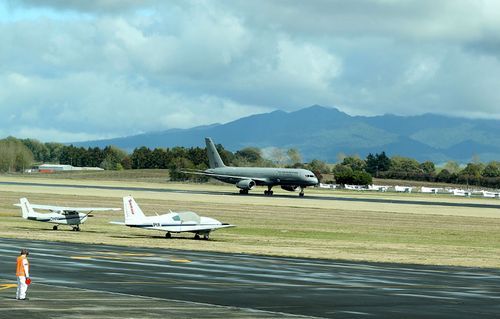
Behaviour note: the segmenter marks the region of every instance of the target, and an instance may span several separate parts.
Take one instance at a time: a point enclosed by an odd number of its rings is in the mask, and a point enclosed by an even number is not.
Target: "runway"
[[[23,312],[9,311],[13,309],[36,309],[39,318],[53,318],[55,309],[61,308],[64,314],[76,309],[79,318],[95,318],[94,308],[102,309],[101,317],[108,317],[147,318],[167,317],[234,318],[290,318],[296,316],[329,318],[492,318],[500,314],[500,269],[487,269],[346,262],[337,261],[184,251],[180,250],[137,248],[7,239],[0,239],[0,318],[16,318],[15,314],[25,317]],[[29,248],[33,283],[29,302],[14,301],[15,290],[6,286],[14,282],[15,259],[22,247]],[[138,314],[132,305],[142,305]]]
[[[496,208],[500,209],[500,204],[496,204],[462,203],[439,201],[410,200],[375,198],[340,197],[338,196],[318,196],[307,194],[303,197],[299,197],[296,195],[284,195],[276,194],[272,196],[294,200],[305,200],[309,199],[339,201],[359,202],[380,203],[390,203],[412,205],[441,206],[456,207],[485,208]],[[116,190],[131,191],[157,192],[164,193],[183,193],[192,194],[211,195],[267,197],[266,195],[254,193],[243,195],[234,192],[212,191],[183,190],[179,189],[163,188],[131,187],[91,185],[57,184],[26,182],[0,182],[0,185],[13,185],[22,186],[45,187],[77,188],[84,189]]]

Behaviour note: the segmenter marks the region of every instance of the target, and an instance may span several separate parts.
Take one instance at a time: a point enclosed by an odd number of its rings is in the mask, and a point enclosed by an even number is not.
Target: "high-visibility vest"
[[[24,260],[26,260],[28,264],[27,263],[28,270],[29,272],[29,263],[25,255],[21,255],[17,257],[17,263],[16,276],[26,276],[26,275],[23,263],[24,263]]]

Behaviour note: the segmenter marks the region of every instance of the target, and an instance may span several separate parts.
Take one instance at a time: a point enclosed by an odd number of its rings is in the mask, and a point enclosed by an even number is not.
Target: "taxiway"
[[[52,318],[56,310],[69,315],[72,311],[81,317],[93,318],[95,306],[112,316],[154,318],[159,316],[214,318],[218,317],[251,318],[286,318],[296,316],[331,318],[400,318],[404,317],[433,318],[491,318],[500,314],[500,269],[488,269],[346,262],[322,260],[157,249],[6,239],[0,239],[0,318],[15,318],[13,309],[24,308],[36,310],[39,318]],[[14,300],[15,290],[4,285],[15,284],[14,272],[15,258],[22,247],[30,249],[31,273],[34,282],[29,293],[30,300],[25,303]]]
[[[303,198],[296,195],[284,195],[276,194],[272,197],[285,198],[295,200],[307,200],[307,199],[340,201],[357,202],[382,203],[389,203],[411,205],[440,206],[457,207],[484,208],[496,208],[500,209],[500,204],[455,202],[439,201],[411,200],[379,198],[355,197],[325,196],[320,196],[307,194]],[[256,192],[243,195],[241,195],[236,192],[212,191],[188,190],[165,188],[131,187],[93,185],[59,184],[31,182],[10,182],[2,181],[0,185],[30,186],[37,187],[50,187],[73,188],[87,189],[108,190],[135,191],[169,193],[179,193],[205,195],[245,196],[264,197],[268,196]]]

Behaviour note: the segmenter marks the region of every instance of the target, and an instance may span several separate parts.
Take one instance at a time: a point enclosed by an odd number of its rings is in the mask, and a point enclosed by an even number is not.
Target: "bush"
[[[372,177],[369,173],[361,171],[352,171],[346,170],[336,175],[335,176],[335,180],[337,184],[341,184],[346,185],[344,184],[363,185],[368,185],[372,184]]]

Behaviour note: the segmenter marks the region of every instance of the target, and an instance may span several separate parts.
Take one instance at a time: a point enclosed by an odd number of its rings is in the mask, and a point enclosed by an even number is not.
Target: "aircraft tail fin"
[[[211,138],[205,138],[206,145],[208,156],[210,168],[226,167],[222,160]]]
[[[142,210],[141,209],[135,201],[132,196],[125,196],[127,197],[123,197],[124,213],[125,217],[125,223],[132,222],[137,222],[137,221],[145,218],[145,216]]]
[[[23,218],[26,219],[29,217],[35,216],[36,214],[32,207],[31,206],[27,198],[21,198],[20,200],[20,204]]]

